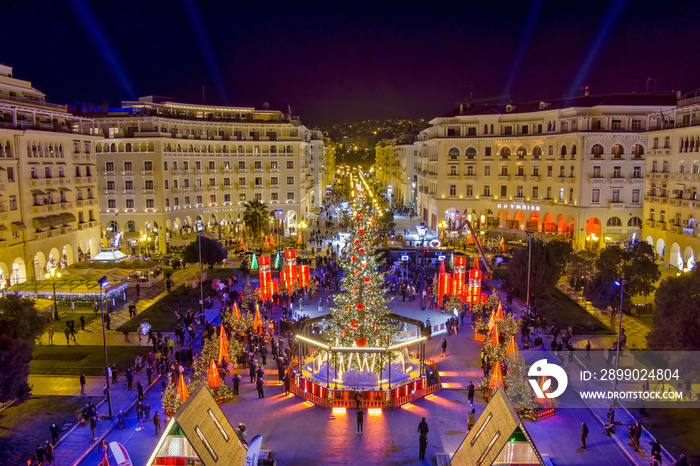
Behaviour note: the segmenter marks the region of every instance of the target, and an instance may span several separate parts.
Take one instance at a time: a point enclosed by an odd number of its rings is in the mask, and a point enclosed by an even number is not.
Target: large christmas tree
[[[375,254],[378,242],[376,216],[370,209],[370,205],[358,197],[353,206],[353,211],[350,217],[350,238],[346,244],[346,255],[338,261],[345,273],[342,283],[343,292],[335,296],[336,308],[331,309],[333,319],[329,323],[329,328],[322,333],[329,345],[337,347],[391,347],[391,339],[398,334],[396,326],[392,322],[384,291],[381,287],[384,282],[384,275],[378,271],[381,259]],[[340,365],[342,371],[367,369],[378,374],[382,365],[386,365],[393,356],[384,357],[381,366],[377,353],[346,353]]]

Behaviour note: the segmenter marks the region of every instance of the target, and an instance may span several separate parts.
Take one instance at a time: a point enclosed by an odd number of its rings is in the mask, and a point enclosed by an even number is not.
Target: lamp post
[[[302,250],[305,250],[305,242],[304,231],[308,226],[305,221],[302,220],[299,224],[298,226],[300,230],[300,234],[302,242],[301,246],[300,244]]]
[[[110,285],[105,275],[97,281],[98,282],[100,289],[101,314],[102,322],[103,344],[104,351],[105,371],[109,416],[110,420],[113,417],[112,412],[111,395],[110,388],[108,356],[106,341],[105,319],[104,306],[104,288]]]
[[[616,352],[615,369],[616,373],[619,366],[619,362],[621,342],[622,320],[623,305],[624,293],[624,287],[627,282],[624,278],[614,283],[620,287],[621,292],[620,303],[619,315],[618,324],[618,334],[616,348]],[[615,381],[615,391],[617,391],[617,387],[618,381],[616,376]]]
[[[531,265],[531,260],[532,232],[527,231],[525,232],[528,237],[528,270],[527,274],[526,307],[529,314],[530,308],[530,287]]]
[[[54,318],[57,322],[59,320],[59,316],[58,311],[55,285],[55,280],[61,277],[61,273],[57,269],[55,265],[51,264],[51,265],[47,266],[47,273],[45,274],[45,278],[51,280],[53,289],[54,313]]]
[[[200,231],[198,235],[199,262],[199,272],[200,270],[199,279],[199,283],[198,283],[200,290],[200,312],[204,313],[203,312],[204,308],[203,307],[203,286],[202,281],[203,271],[202,258],[201,239],[204,233]]]
[[[281,217],[283,213],[283,210],[279,209],[281,210],[277,210],[277,228],[278,242],[277,240],[278,253],[281,254],[281,239],[280,235],[281,231]]]

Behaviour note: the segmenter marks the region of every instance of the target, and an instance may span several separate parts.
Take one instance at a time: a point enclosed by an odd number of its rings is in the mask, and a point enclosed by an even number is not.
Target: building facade
[[[656,122],[656,127],[649,132],[648,137],[649,150],[646,162],[643,237],[654,247],[657,258],[680,270],[688,270],[694,268],[696,261],[696,253],[700,253],[700,231],[697,222],[700,209],[697,198],[700,185],[700,121],[697,115],[700,113],[700,98],[694,98],[679,100],[678,106],[670,111],[656,113],[651,116]]]
[[[211,230],[222,238],[242,233],[242,215],[246,201],[258,200],[269,206],[271,229],[279,228],[283,236],[296,234],[299,223],[320,206],[325,196],[325,147],[321,132],[306,129],[299,121],[277,111],[185,104],[151,96],[132,102],[124,102],[122,107],[94,116],[95,127],[104,138],[95,145],[100,176],[100,214],[104,237],[109,240],[116,237],[128,245],[132,253],[153,251],[166,252],[169,238],[180,233],[194,230]]]
[[[538,102],[517,105],[496,103],[462,106],[453,115],[432,119],[430,127],[420,133],[417,144],[421,146],[417,196],[418,214],[436,232],[440,225],[456,226],[466,219],[481,233],[490,228],[512,228],[556,234],[572,238],[576,248],[599,247],[640,237],[642,230],[647,131],[657,126],[653,112],[674,108],[675,95],[610,95],[601,97],[583,96],[567,101]]]
[[[48,103],[44,94],[33,88],[30,82],[14,78],[11,67],[0,65],[0,289],[29,280],[43,280],[48,270],[68,265],[80,260],[86,260],[98,253],[100,248],[99,212],[97,186],[97,164],[93,146],[96,138],[91,120],[72,116],[64,106]]]
[[[381,141],[375,148],[376,158],[376,179],[384,189],[387,196],[393,206],[416,209],[417,188],[418,180],[417,175],[420,156],[421,145],[415,143],[417,134],[403,134],[394,139]]]

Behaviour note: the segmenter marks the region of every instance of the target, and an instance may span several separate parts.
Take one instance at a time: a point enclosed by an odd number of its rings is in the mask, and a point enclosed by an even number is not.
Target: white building
[[[94,137],[92,121],[70,115],[64,106],[47,103],[44,94],[33,88],[30,82],[14,78],[11,67],[0,65],[0,289],[29,280],[43,280],[48,268],[65,266],[95,255],[99,252],[100,229],[98,223],[98,208],[96,158],[93,149]]]
[[[165,252],[168,239],[175,234],[192,229],[210,229],[222,236],[240,233],[244,203],[254,199],[264,202],[270,209],[272,227],[280,226],[284,235],[295,234],[299,223],[313,210],[319,208],[325,194],[325,151],[321,132],[308,130],[297,120],[277,111],[177,103],[151,96],[132,102],[124,102],[121,109],[111,109],[103,115],[94,115],[95,124],[104,139],[96,144],[100,177],[100,213],[104,236],[110,238],[119,232],[134,250],[140,247]]]
[[[525,229],[573,237],[576,247],[595,246],[630,240],[635,233],[639,238],[642,228],[644,176],[648,130],[657,124],[651,113],[674,108],[675,95],[610,95],[606,96],[584,96],[568,100],[515,104],[488,103],[463,105],[452,115],[432,119],[430,127],[421,132],[416,143],[422,145],[418,182],[418,214],[436,231],[443,220],[455,226],[468,218],[478,230],[497,227]]]

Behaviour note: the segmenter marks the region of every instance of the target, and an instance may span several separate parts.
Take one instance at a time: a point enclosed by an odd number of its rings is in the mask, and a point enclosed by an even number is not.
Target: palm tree
[[[265,204],[258,200],[247,201],[244,205],[245,209],[243,216],[243,220],[247,228],[249,228],[253,237],[258,237],[261,232],[265,230],[266,224],[268,217],[268,210]]]

